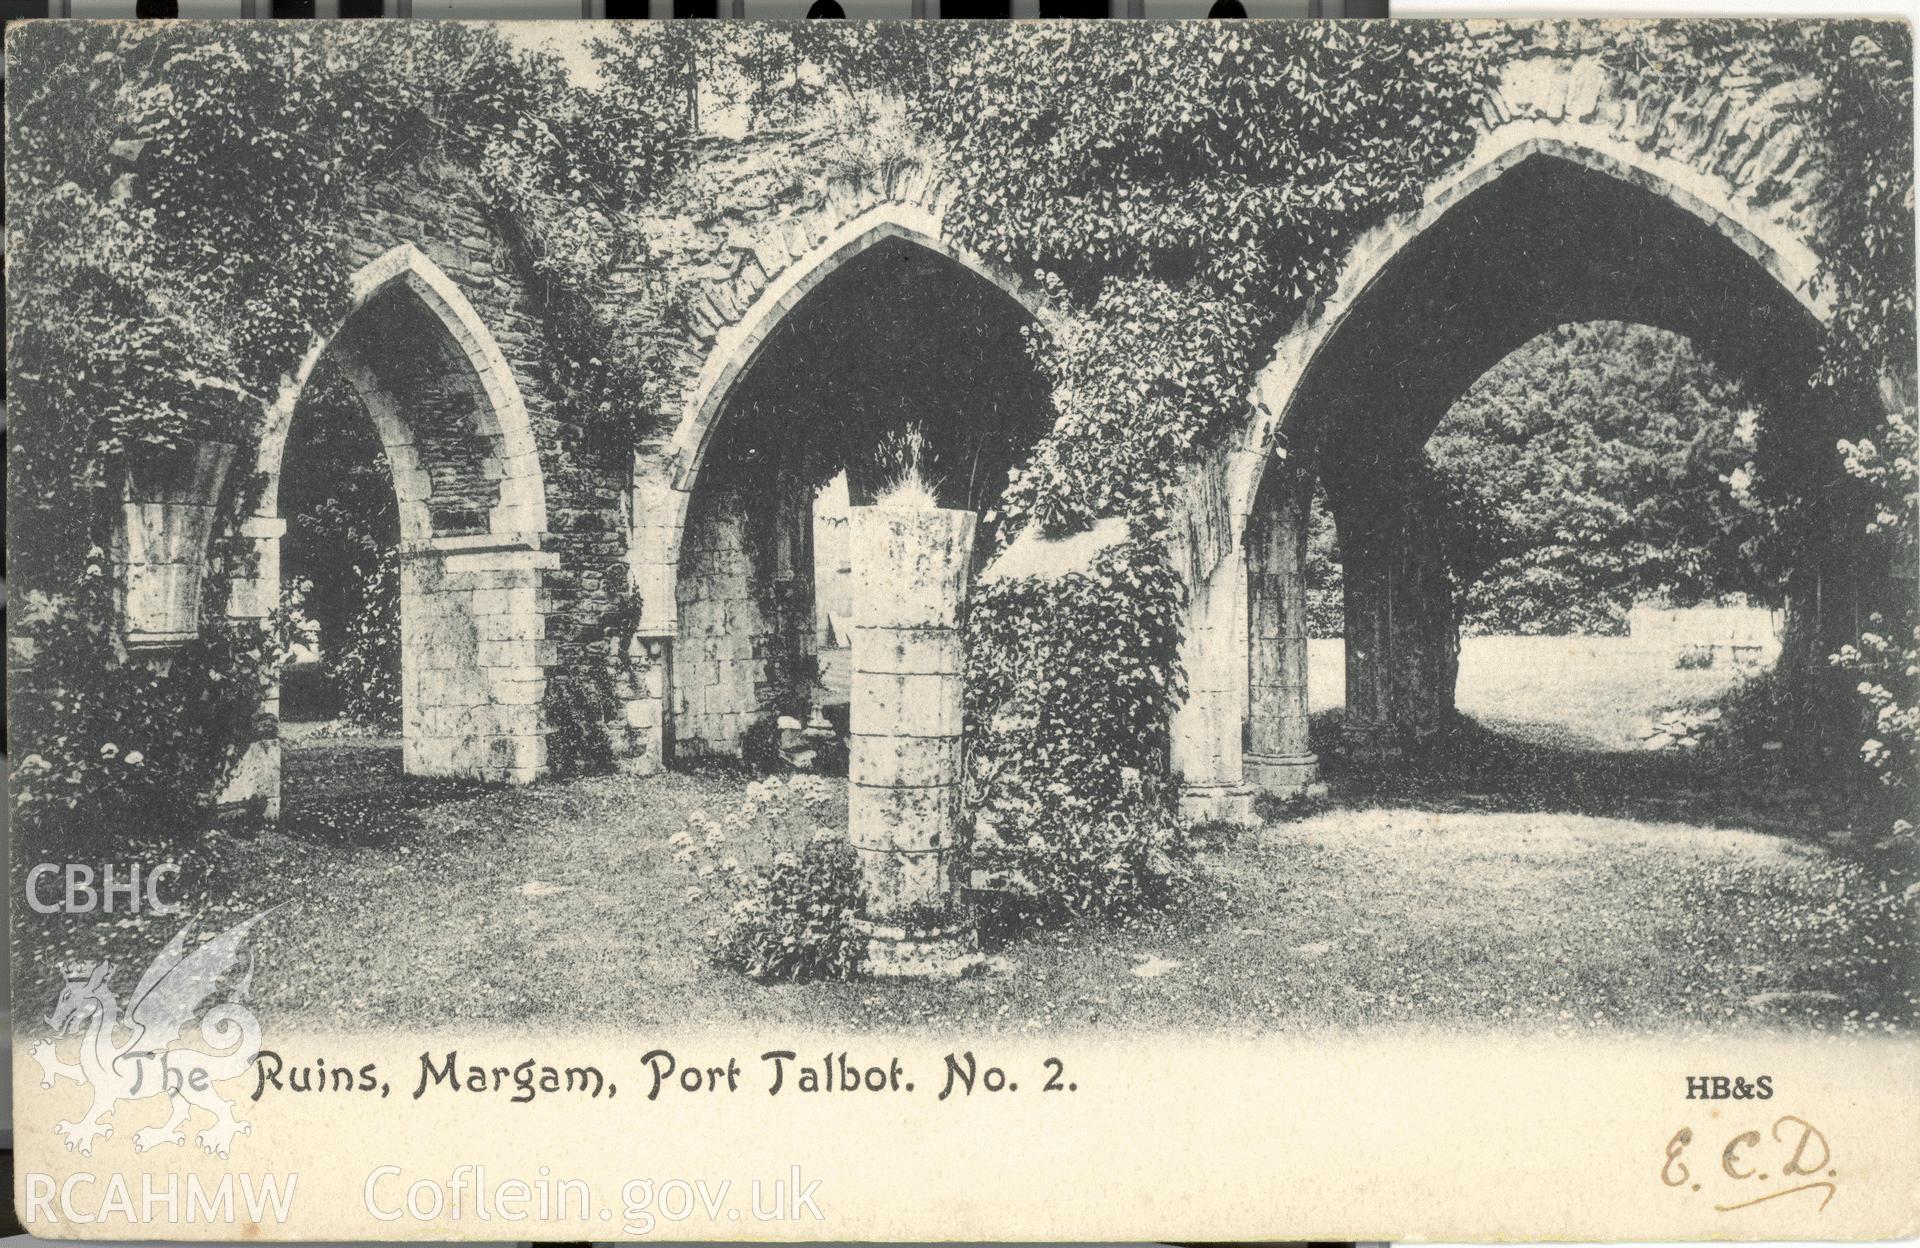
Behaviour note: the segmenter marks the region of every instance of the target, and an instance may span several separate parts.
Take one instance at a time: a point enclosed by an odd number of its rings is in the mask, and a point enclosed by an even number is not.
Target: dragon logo
[[[138,1129],[132,1137],[137,1152],[166,1144],[185,1145],[183,1128],[195,1107],[210,1113],[215,1121],[195,1138],[206,1153],[227,1158],[236,1135],[251,1133],[250,1124],[235,1118],[233,1104],[215,1086],[247,1071],[261,1049],[259,1020],[244,1003],[252,979],[252,959],[226,999],[198,1012],[239,959],[250,931],[264,914],[248,919],[188,951],[188,929],[181,929],[147,969],[128,999],[124,1017],[109,984],[114,967],[107,963],[62,963],[63,988],[48,1022],[53,1035],[32,1045],[30,1055],[43,1069],[42,1087],[51,1088],[59,1077],[93,1088],[92,1107],[81,1121],[61,1121],[54,1126],[69,1150],[90,1156],[96,1139],[112,1137],[111,1118],[119,1102],[165,1095],[171,1111],[163,1125]],[[79,1036],[77,1060],[69,1063],[58,1055],[62,1040]],[[212,1051],[180,1045],[186,1031],[195,1028]]]

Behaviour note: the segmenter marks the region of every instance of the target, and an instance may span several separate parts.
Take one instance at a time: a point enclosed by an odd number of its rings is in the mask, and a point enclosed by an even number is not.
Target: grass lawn
[[[1647,712],[1617,687],[1605,699],[1563,692],[1600,677],[1559,667],[1554,690],[1501,694],[1516,711],[1464,736],[1445,764],[1333,774],[1334,803],[1313,812],[1279,812],[1258,830],[1209,829],[1203,883],[1189,905],[1112,928],[1035,932],[999,948],[1005,970],[959,983],[760,986],[708,965],[703,934],[716,920],[715,902],[693,899],[665,843],[694,810],[725,811],[746,782],[724,773],[593,777],[508,790],[402,778],[392,742],[305,740],[288,748],[286,823],[251,839],[219,837],[189,864],[199,922],[210,931],[265,906],[281,906],[262,926],[252,994],[263,1017],[354,1027],[595,1023],[621,1027],[775,1021],[817,1028],[957,1027],[980,1031],[1189,1028],[1216,1032],[1405,1026],[1644,1030],[1764,1025],[1881,1031],[1920,1023],[1909,860],[1891,861],[1816,796],[1747,772],[1714,774],[1686,755],[1566,748],[1570,739],[1613,740]],[[50,920],[24,913],[18,939],[36,968],[63,956],[116,957],[123,992],[174,925],[167,919],[126,919],[101,950],[97,925],[79,926],[87,945],[68,947]],[[21,1015],[35,1016],[54,985],[22,983]]]
[[[1457,697],[1459,711],[1490,727],[1514,730],[1534,740],[1549,740],[1572,749],[1611,751],[1637,749],[1651,710],[1703,702],[1738,682],[1742,673],[1724,661],[1712,668],[1676,669],[1670,654],[1644,647],[1627,637],[1482,636],[1462,639]],[[1316,640],[1309,642],[1309,699],[1311,712],[1324,712],[1344,702],[1344,643],[1338,640]]]

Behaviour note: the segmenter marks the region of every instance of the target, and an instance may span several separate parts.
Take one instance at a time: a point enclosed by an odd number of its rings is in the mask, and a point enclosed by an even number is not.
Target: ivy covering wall
[[[263,688],[278,655],[274,636],[216,623],[228,561],[208,581],[208,661],[156,665],[114,644],[110,525],[129,461],[191,439],[230,442],[250,465],[264,414],[346,308],[351,236],[368,188],[435,175],[484,196],[544,345],[541,384],[573,418],[567,472],[611,471],[671,425],[690,362],[676,328],[702,279],[683,259],[739,136],[808,152],[804,172],[876,165],[909,147],[927,155],[954,186],[947,228],[953,240],[1021,275],[1051,311],[1027,344],[1051,391],[1052,426],[997,500],[1002,532],[1072,533],[1105,516],[1126,518],[1132,539],[1060,594],[1011,585],[975,603],[973,754],[986,803],[1047,810],[1046,826],[1128,876],[1076,895],[1085,909],[1149,892],[1165,846],[1150,778],[1164,769],[1164,718],[1181,693],[1178,616],[1183,590],[1168,553],[1177,492],[1197,459],[1246,425],[1251,384],[1281,334],[1325,304],[1355,238],[1402,209],[1471,148],[1488,89],[1506,62],[1565,28],[1291,22],[1179,24],[641,24],[613,27],[579,59],[484,28],[436,24],[33,27],[16,37],[9,158],[12,413],[16,653],[75,693],[18,722],[22,813],[62,807],[138,751],[189,822],[258,721],[229,690]],[[1759,68],[1823,83],[1803,110],[1831,153],[1823,285],[1835,301],[1832,378],[1911,372],[1913,295],[1909,52],[1899,27],[1697,24],[1591,28],[1591,54],[1652,90],[1716,91]],[[179,716],[139,726],[100,710],[156,682],[171,706],[222,706],[216,723],[181,732]],[[228,529],[257,505],[240,471],[221,506]],[[1143,851],[1100,856],[1102,837]]]

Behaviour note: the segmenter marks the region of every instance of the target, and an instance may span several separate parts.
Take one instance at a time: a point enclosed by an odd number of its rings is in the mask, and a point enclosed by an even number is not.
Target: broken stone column
[[[177,448],[144,448],[131,460],[117,554],[124,585],[123,615],[129,648],[168,648],[182,644],[198,635],[201,576],[220,497],[236,448],[228,443],[183,439]]]
[[[923,507],[870,506],[850,508],[850,550],[856,580],[852,648],[849,825],[867,894],[868,972],[884,976],[955,974],[974,959],[972,931],[953,906],[962,839],[963,640],[959,618],[968,587],[976,516],[969,511]]]
[[[1311,481],[1303,477],[1277,484],[1278,496],[1254,514],[1247,531],[1249,716],[1248,747],[1244,767],[1247,780],[1262,791],[1282,797],[1320,796],[1327,791],[1319,779],[1318,759],[1309,745],[1306,554]]]

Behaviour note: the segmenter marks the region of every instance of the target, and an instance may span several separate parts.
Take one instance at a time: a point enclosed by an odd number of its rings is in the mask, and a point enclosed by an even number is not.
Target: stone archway
[[[643,609],[637,640],[650,659],[628,708],[628,723],[645,736],[642,754],[665,761],[679,741],[700,750],[735,751],[743,728],[767,707],[770,642],[780,633],[807,639],[796,647],[803,663],[814,656],[813,554],[806,487],[781,485],[779,498],[759,497],[744,512],[709,490],[714,450],[757,370],[778,354],[783,335],[829,300],[893,265],[923,266],[936,281],[960,283],[1023,322],[1041,321],[1039,301],[1009,275],[943,237],[944,189],[923,167],[910,165],[882,179],[885,186],[914,192],[911,199],[876,198],[873,188],[830,189],[818,215],[774,224],[743,263],[742,276],[697,302],[722,322],[701,335],[711,343],[666,446],[636,461],[631,562]]]
[[[1346,729],[1357,749],[1390,749],[1438,731],[1451,720],[1458,661],[1458,613],[1441,548],[1441,501],[1420,452],[1430,433],[1475,379],[1516,348],[1555,325],[1592,320],[1636,321],[1678,333],[1751,389],[1780,428],[1830,431],[1811,440],[1831,446],[1833,429],[1815,409],[1809,383],[1818,365],[1821,326],[1804,290],[1781,280],[1782,266],[1761,263],[1723,219],[1701,215],[1695,200],[1622,175],[1603,162],[1535,148],[1455,203],[1384,264],[1310,359],[1282,417],[1291,444],[1306,452],[1295,482],[1324,481],[1340,533],[1347,598]],[[1293,583],[1297,558],[1282,573],[1266,567],[1267,545],[1249,542],[1251,610],[1272,615],[1259,590]],[[1253,722],[1282,718],[1279,703],[1298,708],[1304,697],[1255,683],[1250,700]],[[1272,481],[1256,497],[1250,535],[1274,509],[1299,510]]]
[[[1766,201],[1756,190],[1795,157],[1796,132],[1694,136],[1689,162],[1653,139],[1660,127],[1595,96],[1599,67],[1561,68],[1555,116],[1517,97],[1515,84],[1489,113],[1515,117],[1491,128],[1470,159],[1430,189],[1419,209],[1390,220],[1356,241],[1336,291],[1321,312],[1283,337],[1258,382],[1248,437],[1209,468],[1230,518],[1220,551],[1197,598],[1192,629],[1243,642],[1220,647],[1175,727],[1215,800],[1244,779],[1281,794],[1313,785],[1316,761],[1306,751],[1305,629],[1297,624],[1307,502],[1317,477],[1339,469],[1359,485],[1346,509],[1354,543],[1377,552],[1357,581],[1358,611],[1350,610],[1348,697],[1384,718],[1407,714],[1407,698],[1450,705],[1452,627],[1421,629],[1443,617],[1432,594],[1421,592],[1419,484],[1394,473],[1468,383],[1533,334],[1560,322],[1601,317],[1649,322],[1682,334],[1790,407],[1801,404],[1826,309],[1814,287],[1815,259],[1800,206]],[[1244,716],[1251,734],[1245,763],[1200,744]],[[1655,243],[1622,244],[1633,222],[1662,231]],[[1729,163],[1715,142],[1737,145],[1744,159]],[[1680,275],[1713,274],[1690,288]],[[1392,673],[1415,674],[1396,689]]]
[[[228,611],[236,617],[263,618],[281,605],[280,548],[287,524],[278,511],[288,437],[309,378],[324,356],[338,365],[370,417],[392,472],[400,529],[400,606],[403,762],[407,773],[527,784],[546,768],[543,704],[552,644],[545,639],[543,573],[557,558],[540,547],[546,528],[546,493],[528,415],[510,368],[475,310],[448,276],[411,245],[403,244],[363,267],[352,279],[352,309],[334,331],[319,338],[268,414],[256,465],[265,482],[260,511],[243,525],[258,557],[256,576],[234,586]],[[252,750],[222,801],[251,801],[277,812],[280,772],[277,740]]]

